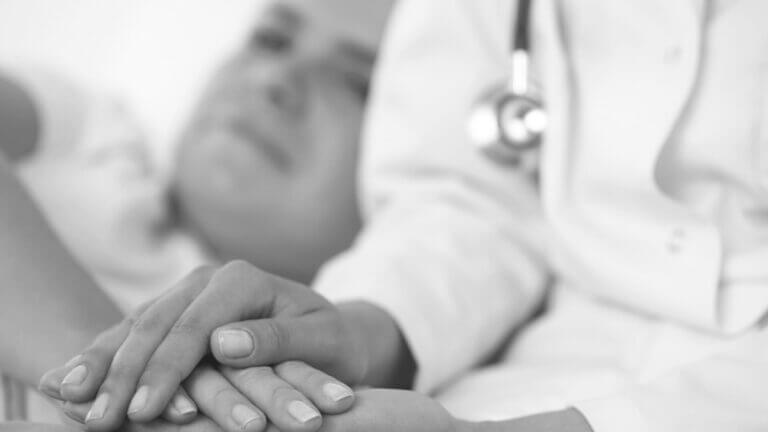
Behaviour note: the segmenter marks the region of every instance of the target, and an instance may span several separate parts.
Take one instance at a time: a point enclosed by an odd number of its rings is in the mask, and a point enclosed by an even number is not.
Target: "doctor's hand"
[[[464,423],[454,418],[440,405],[435,401],[424,395],[412,391],[394,390],[369,389],[357,391],[357,400],[355,406],[347,412],[339,415],[327,416],[324,420],[321,432],[356,432],[360,431],[373,432],[469,432]],[[267,432],[279,432],[278,428],[270,428]]]
[[[77,380],[65,380],[56,391],[63,399],[76,402],[105,400],[102,417],[86,421],[87,429],[106,430],[118,425],[132,404],[128,418],[139,423],[152,420],[162,413],[180,385],[209,353],[222,364],[238,368],[275,365],[288,360],[301,360],[336,377],[351,385],[394,383],[401,369],[411,372],[400,333],[391,318],[381,310],[366,304],[352,304],[336,307],[306,287],[265,273],[244,262],[232,262],[219,269],[206,268],[196,271],[151,305],[100,337],[79,357],[45,377],[40,387],[45,391],[48,376],[78,372]],[[328,398],[338,397],[336,386],[323,386]]]
[[[593,432],[589,424],[576,409],[571,408],[558,411],[546,412],[503,421],[483,422],[470,422],[454,418],[436,401],[424,395],[410,391],[371,389],[358,391],[356,405],[345,413],[326,417],[320,432],[388,432],[392,431],[405,432]],[[267,432],[279,432],[278,428],[270,427]]]

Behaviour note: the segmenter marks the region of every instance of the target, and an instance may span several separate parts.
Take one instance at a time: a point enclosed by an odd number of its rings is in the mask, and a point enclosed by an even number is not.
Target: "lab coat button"
[[[675,63],[681,59],[682,53],[682,49],[678,46],[674,46],[665,50],[663,57],[665,63],[670,64]]]
[[[666,243],[666,248],[669,253],[674,254],[679,253],[682,249],[684,241],[686,236],[686,232],[683,228],[677,227],[672,230],[668,239]]]

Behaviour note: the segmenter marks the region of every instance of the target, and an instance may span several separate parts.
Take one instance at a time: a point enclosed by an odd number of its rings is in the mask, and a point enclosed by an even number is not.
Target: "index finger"
[[[101,383],[92,408],[86,419],[87,429],[96,431],[113,430],[123,423],[130,400],[136,389],[136,385],[147,362],[176,320],[199,293],[204,289],[213,273],[213,268],[203,267],[193,272],[182,280],[172,289],[156,301],[143,312],[132,320],[129,333],[118,349],[109,360],[109,371]],[[86,352],[82,355],[87,358],[90,353]]]
[[[222,325],[241,320],[247,317],[254,318],[271,316],[277,313],[299,314],[314,307],[309,300],[303,304],[301,299],[293,302],[291,311],[283,309],[283,304],[276,299],[276,285],[280,285],[280,290],[307,290],[302,286],[267,274],[244,262],[232,262],[223,267],[213,275],[206,290],[189,306],[166,336],[149,361],[139,382],[139,389],[143,388],[141,396],[144,400],[141,409],[133,410],[129,415],[132,420],[139,422],[148,421],[156,417],[167,403],[173,392],[179,385],[194,369],[202,357],[208,352],[210,336],[214,330]]]

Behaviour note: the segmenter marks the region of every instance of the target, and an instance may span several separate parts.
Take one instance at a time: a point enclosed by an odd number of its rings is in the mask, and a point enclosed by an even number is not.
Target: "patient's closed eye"
[[[289,52],[293,47],[293,37],[288,32],[273,28],[260,28],[253,33],[250,43],[251,48],[269,52],[275,54],[279,54]]]
[[[362,76],[358,74],[346,74],[344,78],[346,85],[362,100],[366,100],[369,92],[369,84],[370,78]]]
[[[746,209],[743,214],[750,220],[755,223],[768,223],[768,207],[759,207],[757,206],[752,208]]]

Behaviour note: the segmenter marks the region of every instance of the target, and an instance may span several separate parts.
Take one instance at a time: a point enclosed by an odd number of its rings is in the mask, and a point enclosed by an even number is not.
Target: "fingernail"
[[[320,413],[315,410],[305,403],[301,401],[292,401],[288,406],[288,411],[292,417],[302,423],[306,423],[316,418],[320,418]]]
[[[219,332],[218,338],[221,352],[224,356],[232,358],[238,358],[248,356],[253,351],[254,347],[253,341],[250,334],[248,332],[241,330],[224,330]]]
[[[64,378],[61,383],[63,385],[78,385],[82,383],[85,379],[87,375],[88,371],[86,366],[81,364],[76,367],[69,372]]]
[[[197,412],[197,408],[195,404],[180,392],[173,396],[172,405],[181,416],[189,415]]]
[[[323,387],[323,391],[325,395],[335,402],[339,402],[345,399],[353,396],[352,390],[346,387],[339,384],[332,382],[328,382]]]
[[[128,414],[133,414],[142,410],[146,406],[148,398],[149,392],[149,387],[145,385],[139,388],[134,395],[130,403],[128,410]]]
[[[39,384],[39,389],[47,394],[55,396],[60,396],[60,388],[61,382],[55,378],[56,371],[49,371],[41,377]]]
[[[93,420],[97,420],[103,418],[109,403],[109,394],[103,393],[97,397],[89,411],[86,416],[85,421],[87,423]]]
[[[71,419],[79,423],[84,423],[85,421],[81,415],[80,413],[76,412],[65,407],[63,408],[62,408],[65,415]]]
[[[79,363],[81,360],[83,356],[81,355],[77,355],[66,362],[64,366],[67,367],[71,367]]]
[[[252,423],[258,421],[262,421],[262,416],[252,409],[247,406],[240,404],[238,404],[233,407],[232,412],[232,417],[237,424],[240,425],[241,429],[244,430]]]

